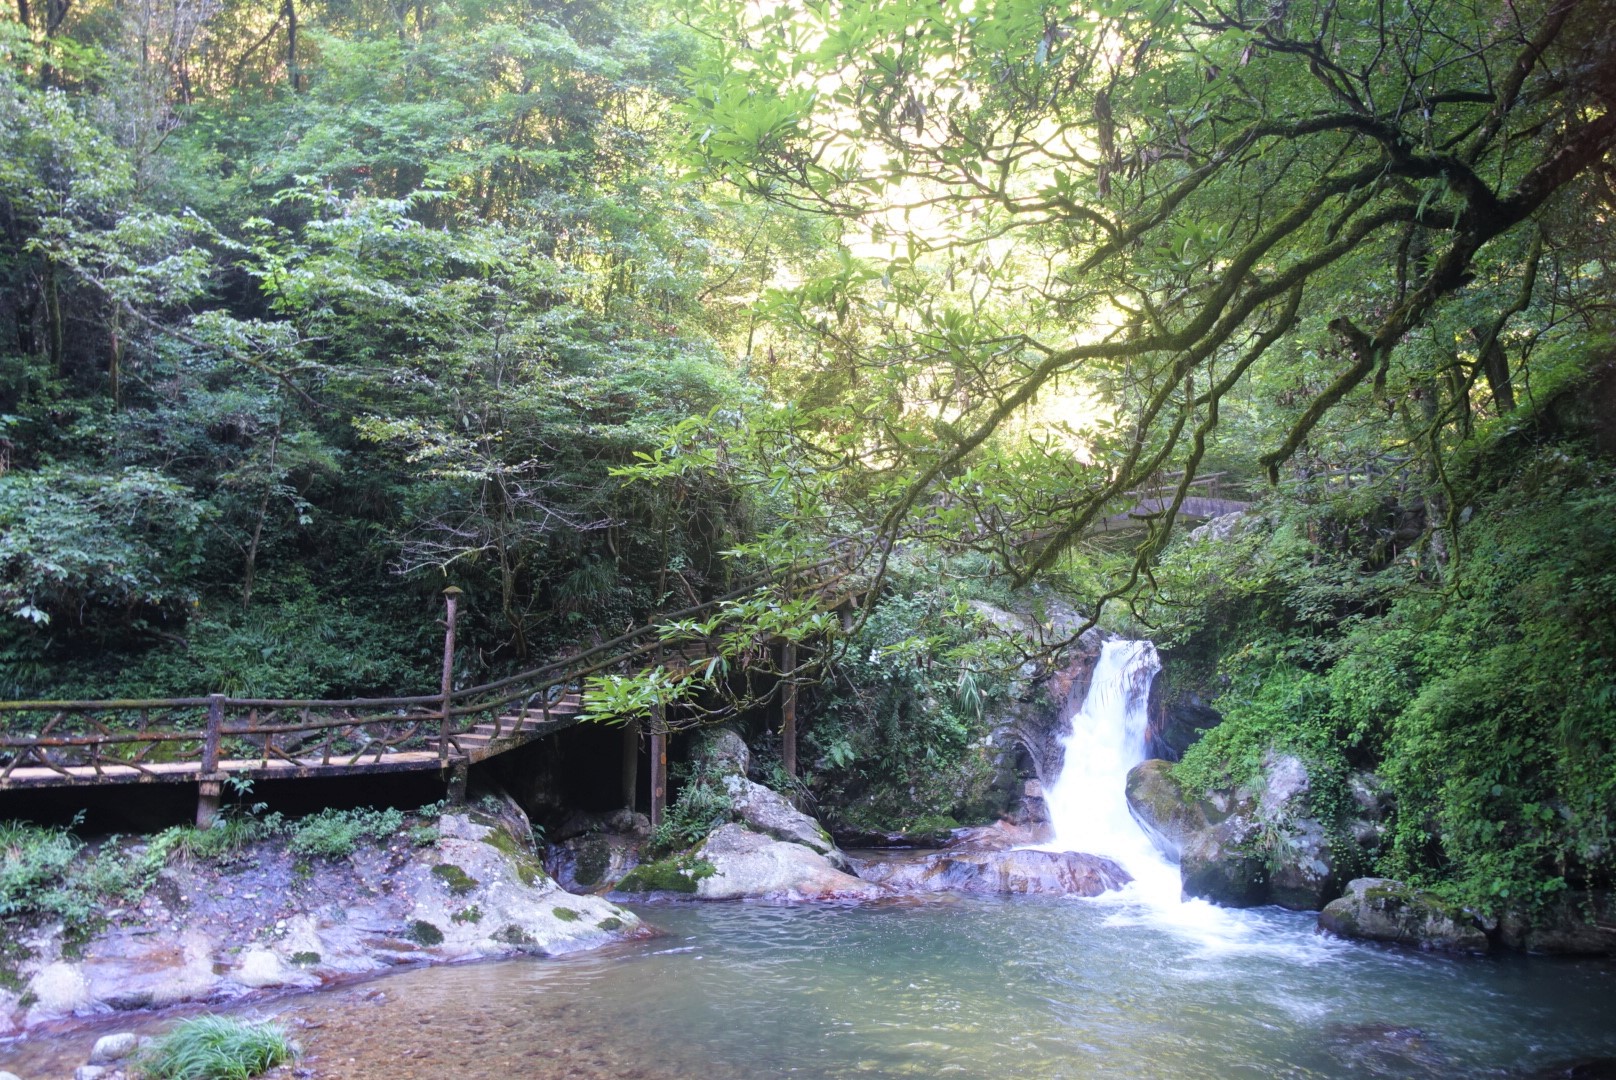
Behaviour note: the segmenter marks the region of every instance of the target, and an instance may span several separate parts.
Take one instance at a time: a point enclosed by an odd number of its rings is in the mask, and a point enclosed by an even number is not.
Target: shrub
[[[356,808],[351,810],[327,809],[293,822],[290,827],[291,837],[289,848],[296,854],[340,858],[351,854],[362,840],[380,841],[399,833],[404,828],[405,814],[397,809]]]

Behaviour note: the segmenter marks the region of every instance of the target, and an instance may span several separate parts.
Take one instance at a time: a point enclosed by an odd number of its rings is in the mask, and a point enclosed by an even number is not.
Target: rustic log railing
[[[583,712],[582,690],[589,677],[658,667],[665,651],[674,661],[693,666],[696,652],[707,653],[709,641],[668,631],[669,624],[705,619],[767,584],[757,582],[674,613],[567,657],[478,686],[452,690],[454,593],[447,596],[445,682],[439,693],[415,696],[338,699],[240,698],[221,694],[188,698],[85,701],[0,701],[0,789],[152,782],[197,782],[202,786],[197,818],[205,822],[217,807],[225,778],[288,778],[431,769],[456,770],[576,723]],[[797,595],[814,595],[833,606],[844,598],[862,551],[850,543],[833,556],[793,573]]]

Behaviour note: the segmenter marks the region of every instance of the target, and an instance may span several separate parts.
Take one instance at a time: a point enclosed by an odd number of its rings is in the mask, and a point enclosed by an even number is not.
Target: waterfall
[[[1125,796],[1126,775],[1132,767],[1145,759],[1149,690],[1161,665],[1155,646],[1149,641],[1112,640],[1104,643],[1083,702],[1071,719],[1070,731],[1063,738],[1064,759],[1061,772],[1045,793],[1054,835],[1047,848],[1104,856],[1120,864],[1136,881],[1130,893],[1152,907],[1179,906],[1181,888],[1178,868],[1157,850],[1130,813]]]
[[[1111,640],[1104,644],[1083,703],[1071,717],[1070,731],[1062,740],[1064,759],[1060,774],[1045,792],[1054,835],[1042,848],[1104,856],[1121,865],[1134,880],[1128,888],[1101,898],[1121,905],[1109,922],[1119,925],[1146,924],[1193,940],[1203,955],[1261,954],[1310,963],[1329,958],[1340,946],[1307,932],[1275,931],[1246,912],[1221,908],[1201,900],[1183,901],[1179,867],[1159,851],[1130,813],[1126,798],[1126,777],[1131,768],[1146,758],[1149,691],[1162,662],[1150,641]]]

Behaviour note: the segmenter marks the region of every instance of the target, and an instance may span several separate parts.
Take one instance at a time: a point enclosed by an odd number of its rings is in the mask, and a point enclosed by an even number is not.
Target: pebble
[[[6,1071],[0,1071],[0,1080],[21,1080],[21,1078],[10,1072]]]
[[[109,1070],[103,1066],[95,1065],[86,1065],[76,1068],[74,1075],[74,1080],[100,1080],[108,1074]]]

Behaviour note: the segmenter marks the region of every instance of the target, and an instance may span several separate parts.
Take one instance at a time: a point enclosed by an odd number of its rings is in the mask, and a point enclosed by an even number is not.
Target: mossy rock
[[[289,959],[294,966],[309,967],[317,966],[321,961],[321,956],[318,952],[308,951],[301,951],[292,954]]]
[[[624,924],[622,920],[614,916],[600,920],[596,925],[598,929],[609,932],[614,932],[623,928]]]
[[[479,881],[468,874],[460,867],[449,863],[441,863],[432,867],[431,873],[444,882],[452,894],[458,896],[466,895],[478,887]]]
[[[552,910],[552,915],[557,919],[564,922],[575,922],[579,920],[580,916],[578,912],[572,909],[564,907],[557,907]]]
[[[605,876],[610,865],[611,851],[610,845],[603,837],[590,837],[578,845],[573,879],[581,886],[589,888],[599,884]]]
[[[627,874],[616,886],[617,891],[629,893],[669,892],[692,894],[697,892],[699,880],[715,875],[716,869],[712,863],[695,859],[688,855],[679,855],[672,858],[641,864]]]
[[[529,947],[534,946],[538,943],[535,938],[525,930],[514,924],[508,924],[492,935],[492,939],[503,944],[518,947]]]
[[[457,924],[475,924],[481,921],[483,914],[480,908],[476,904],[450,914],[451,921]]]
[[[428,947],[439,945],[443,942],[444,938],[443,932],[433,924],[425,920],[414,920],[409,926],[406,932],[406,937],[420,945]]]

